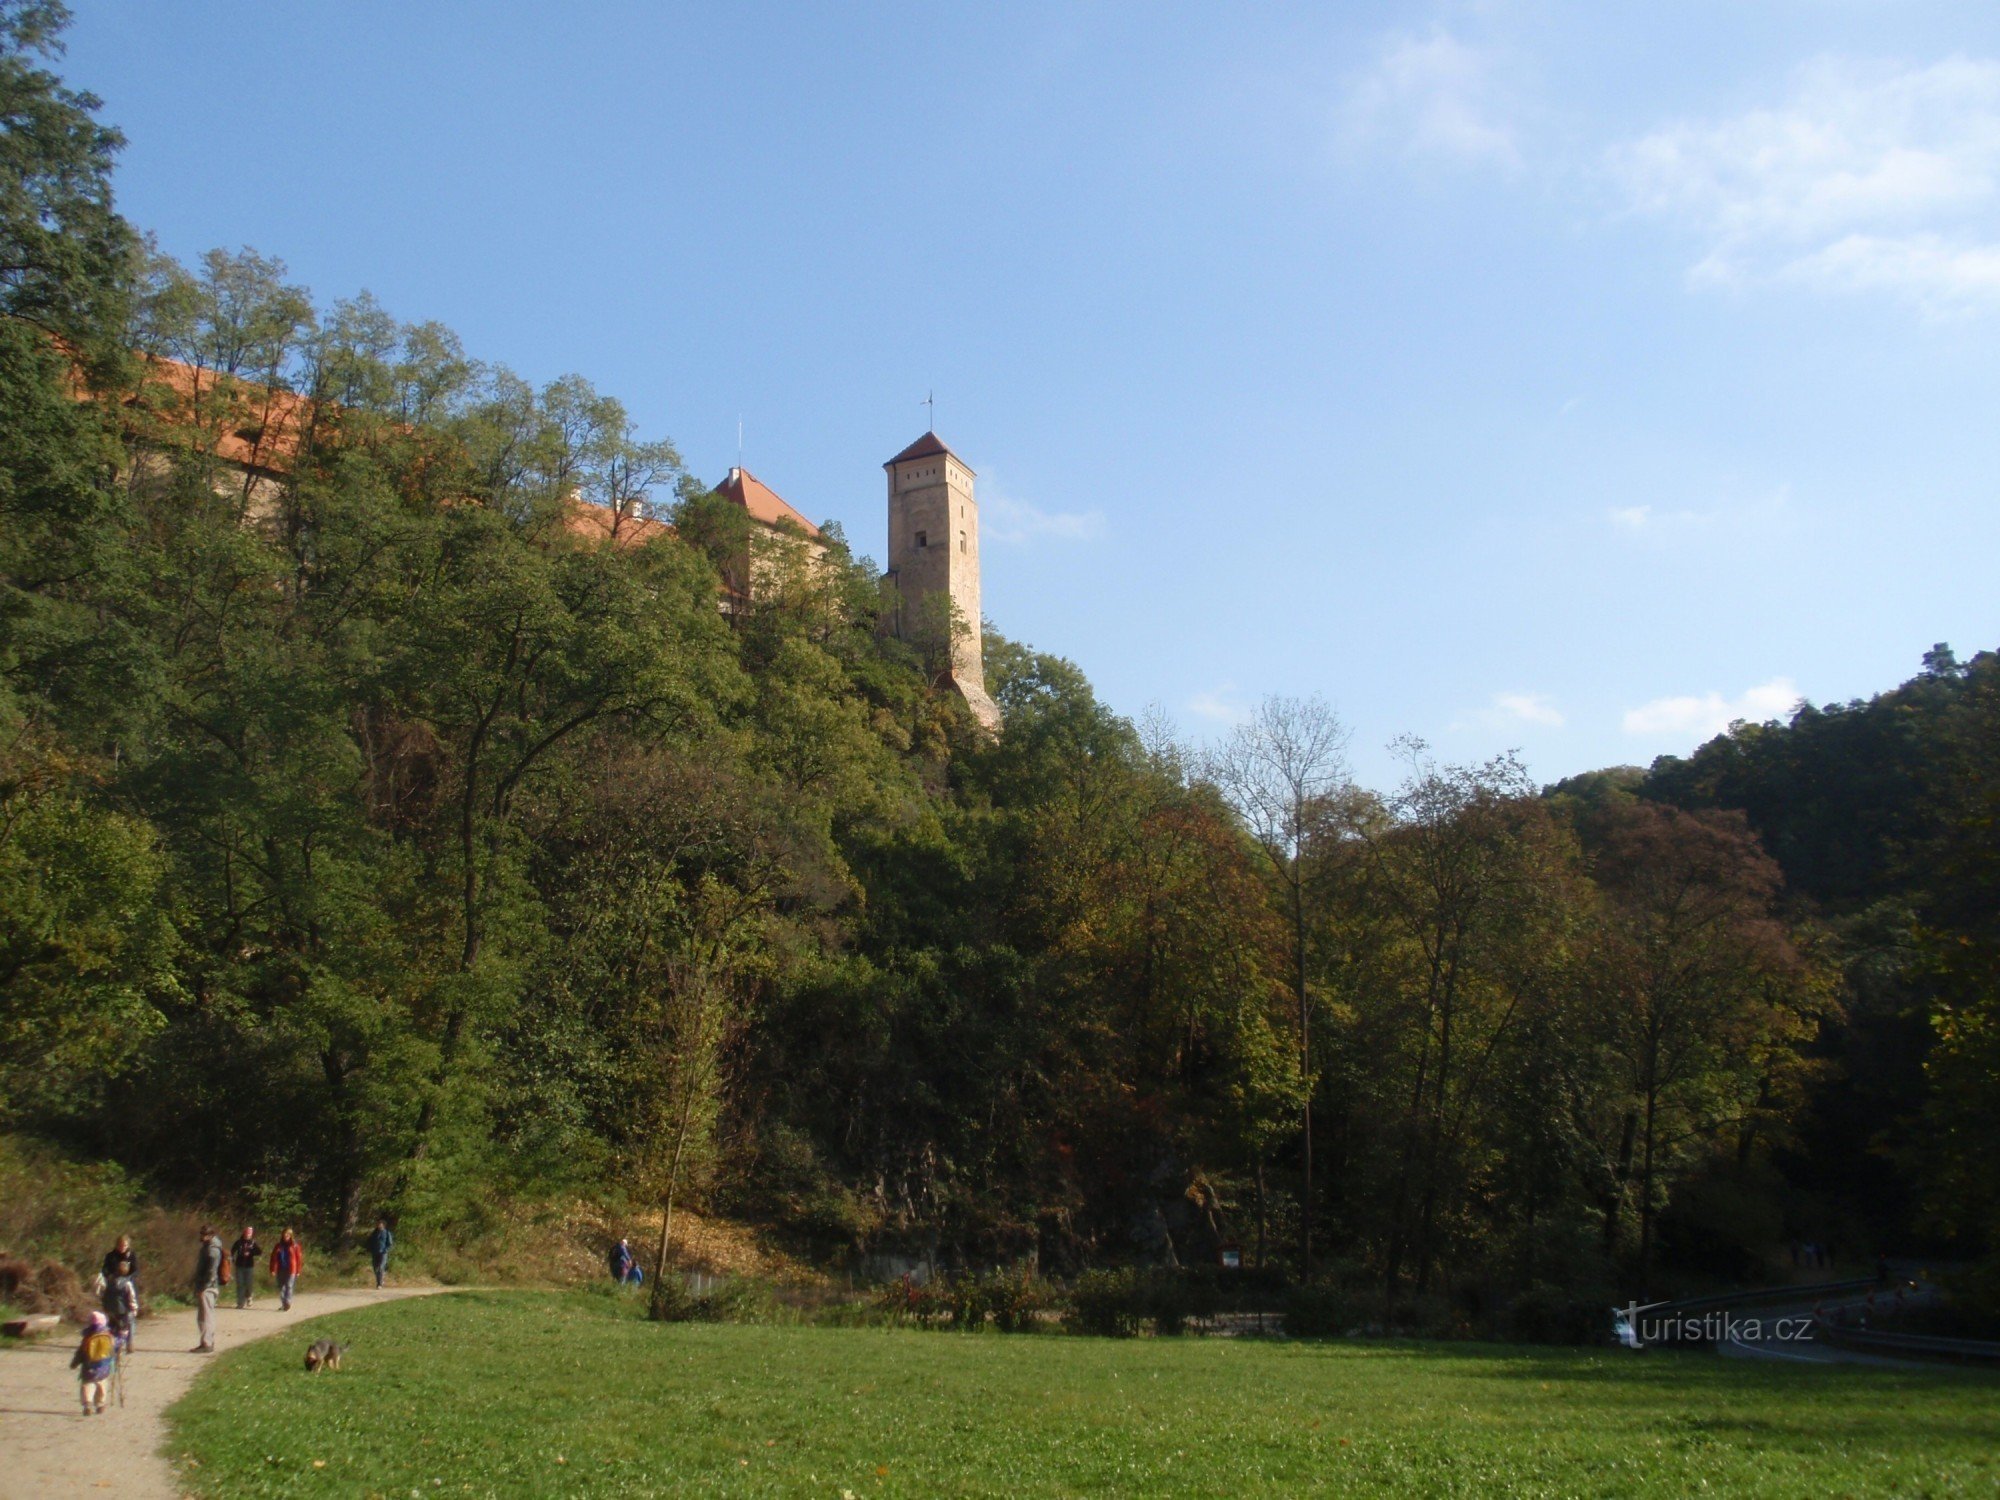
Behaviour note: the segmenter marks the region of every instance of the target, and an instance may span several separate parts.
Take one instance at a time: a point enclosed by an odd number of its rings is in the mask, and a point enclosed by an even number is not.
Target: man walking
[[[190,1285],[195,1295],[199,1342],[191,1352],[205,1353],[214,1352],[216,1345],[216,1307],[226,1252],[216,1232],[206,1224],[200,1229],[200,1245]]]
[[[260,1254],[254,1227],[244,1226],[239,1237],[230,1247],[230,1258],[233,1267],[237,1309],[244,1310],[251,1304],[255,1269]]]
[[[271,1271],[277,1283],[282,1311],[290,1311],[297,1278],[303,1270],[302,1246],[291,1228],[286,1227],[271,1255]]]
[[[389,1257],[394,1245],[394,1237],[388,1226],[385,1218],[378,1218],[375,1227],[365,1240],[365,1245],[369,1253],[374,1275],[375,1284],[378,1289],[383,1286]]]

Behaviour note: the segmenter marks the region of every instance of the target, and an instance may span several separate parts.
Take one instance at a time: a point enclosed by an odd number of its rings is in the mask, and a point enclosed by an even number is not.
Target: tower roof
[[[800,512],[745,469],[733,467],[723,481],[715,486],[716,493],[744,508],[753,519],[767,526],[775,527],[783,520],[801,529],[809,537],[819,537],[819,529]]]
[[[885,468],[905,461],[941,455],[950,456],[970,473],[970,467],[937,436],[933,430],[923,435],[885,463]]]

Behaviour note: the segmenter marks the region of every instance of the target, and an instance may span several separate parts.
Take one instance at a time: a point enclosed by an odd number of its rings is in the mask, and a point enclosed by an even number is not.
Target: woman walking
[[[271,1252],[269,1268],[276,1282],[282,1311],[290,1311],[296,1279],[303,1269],[303,1249],[291,1228],[287,1227]]]

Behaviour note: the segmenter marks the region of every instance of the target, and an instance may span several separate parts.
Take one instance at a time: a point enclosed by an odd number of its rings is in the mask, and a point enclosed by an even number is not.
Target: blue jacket
[[[364,1243],[372,1258],[382,1260],[387,1258],[394,1245],[394,1234],[385,1227],[379,1227],[370,1232]]]

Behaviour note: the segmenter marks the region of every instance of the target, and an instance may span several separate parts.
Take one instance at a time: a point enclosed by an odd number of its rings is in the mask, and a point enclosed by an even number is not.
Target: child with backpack
[[[92,1312],[85,1326],[83,1336],[70,1362],[70,1367],[79,1371],[80,1398],[84,1415],[103,1414],[106,1408],[106,1392],[117,1358],[117,1343],[106,1316],[101,1312]]]

